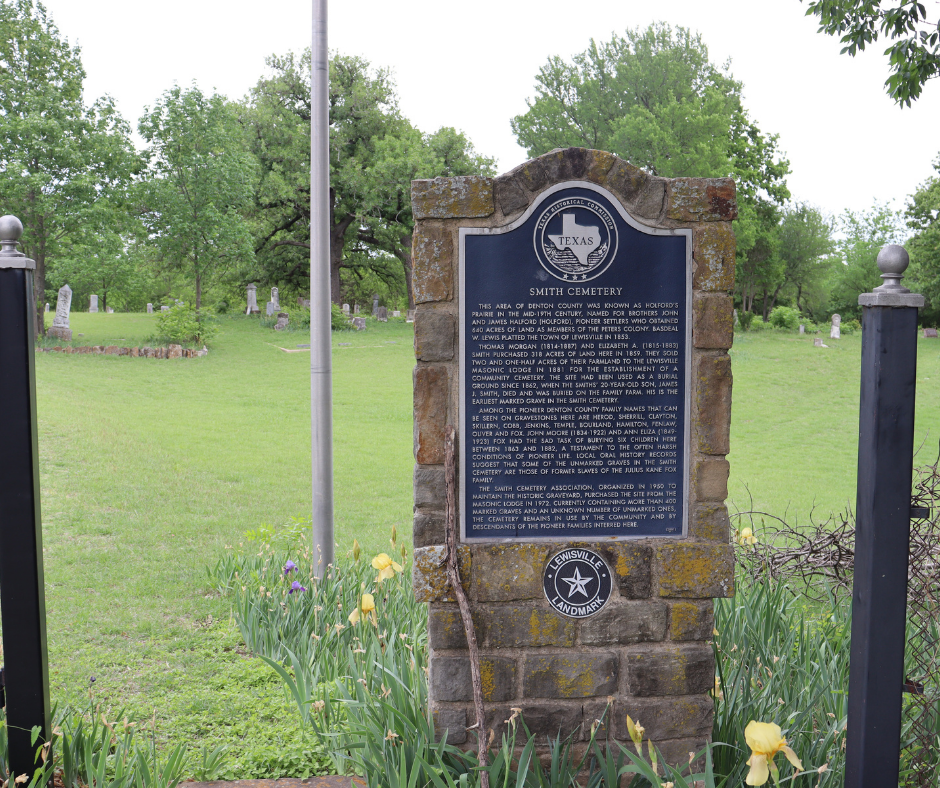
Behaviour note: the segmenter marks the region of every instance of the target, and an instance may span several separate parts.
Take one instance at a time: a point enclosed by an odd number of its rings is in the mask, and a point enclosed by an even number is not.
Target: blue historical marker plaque
[[[550,189],[515,222],[501,228],[460,228],[460,315],[461,527],[465,541],[582,540],[685,536],[689,463],[691,304],[691,230],[648,228],[629,215],[611,193],[588,182],[569,182]]]

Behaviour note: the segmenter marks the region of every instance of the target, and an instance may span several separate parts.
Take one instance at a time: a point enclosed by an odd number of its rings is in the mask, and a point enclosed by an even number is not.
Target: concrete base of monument
[[[72,330],[68,328],[56,327],[54,326],[47,329],[47,336],[52,336],[67,341],[72,341]]]

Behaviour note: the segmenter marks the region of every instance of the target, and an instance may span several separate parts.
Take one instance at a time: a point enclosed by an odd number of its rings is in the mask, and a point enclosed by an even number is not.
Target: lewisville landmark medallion
[[[571,548],[559,552],[548,562],[543,575],[543,586],[546,597],[551,607],[563,615],[573,618],[586,618],[599,612],[610,599],[612,586],[610,569],[598,553],[584,548]]]

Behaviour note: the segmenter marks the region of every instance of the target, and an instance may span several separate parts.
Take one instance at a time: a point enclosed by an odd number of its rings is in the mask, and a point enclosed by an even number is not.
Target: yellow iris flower
[[[626,720],[629,735],[634,744],[639,755],[642,756],[642,744],[643,736],[645,733],[645,728],[641,725],[639,721],[634,722],[628,714]]]
[[[783,752],[788,761],[797,769],[802,770],[802,763],[787,743],[779,726],[775,724],[758,722],[751,720],[745,730],[745,739],[752,752],[749,762],[750,770],[745,781],[748,786],[760,786],[765,784],[769,778],[769,770],[773,770],[776,779],[777,770],[772,758],[779,752]]]
[[[392,560],[390,556],[384,553],[380,553],[371,561],[372,568],[380,570],[375,582],[381,583],[386,579],[394,578],[396,572],[403,572],[403,566]]]
[[[372,621],[373,625],[377,626],[377,615],[375,609],[375,603],[373,595],[369,594],[363,594],[358,607],[349,615],[348,620],[354,625],[358,623],[363,614]]]
[[[738,540],[738,543],[742,546],[752,546],[758,544],[758,539],[754,536],[751,528],[746,527],[741,530]]]

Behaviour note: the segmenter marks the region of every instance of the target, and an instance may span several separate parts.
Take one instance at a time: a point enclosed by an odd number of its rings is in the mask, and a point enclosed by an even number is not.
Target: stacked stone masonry
[[[610,704],[605,722],[614,738],[627,741],[626,714],[638,720],[670,761],[684,763],[709,740],[712,723],[714,662],[710,640],[713,633],[713,599],[734,594],[730,525],[726,508],[731,390],[730,348],[733,335],[732,299],[736,244],[730,222],[736,217],[735,186],[731,179],[656,178],[606,152],[572,148],[547,153],[498,178],[469,177],[413,181],[412,202],[416,224],[413,243],[415,314],[414,431],[414,501],[415,589],[418,600],[429,603],[431,704],[439,728],[448,730],[449,742],[472,744],[465,728],[474,721],[466,641],[459,613],[443,572],[445,524],[444,430],[459,423],[458,227],[502,227],[520,216],[548,188],[562,181],[587,181],[608,189],[635,219],[653,228],[691,228],[693,264],[690,482],[687,538],[581,543],[601,553],[614,573],[613,598],[598,615],[578,621],[551,610],[542,589],[542,572],[550,557],[574,542],[461,545],[459,552],[461,576],[470,601],[483,660],[482,671],[488,727],[499,737],[513,707],[520,707],[529,729],[543,737],[580,731],[582,740]]]

